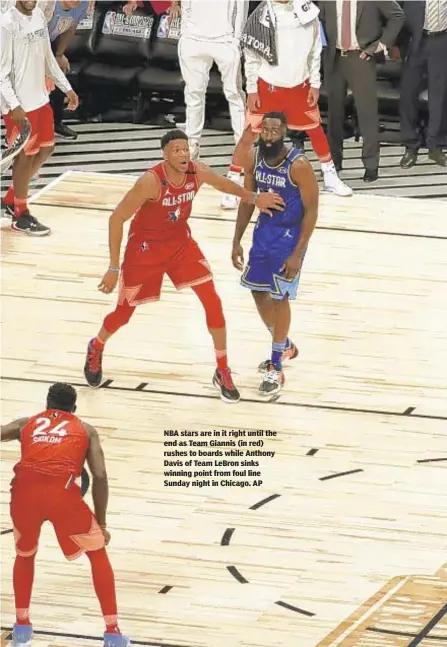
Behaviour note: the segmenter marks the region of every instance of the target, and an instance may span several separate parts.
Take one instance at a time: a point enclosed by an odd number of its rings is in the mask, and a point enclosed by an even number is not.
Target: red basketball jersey
[[[170,183],[167,177],[165,163],[161,162],[150,170],[159,178],[160,192],[158,199],[148,201],[139,208],[131,224],[129,231],[128,248],[135,252],[142,251],[142,256],[151,242],[177,241],[188,238],[191,233],[187,222],[191,214],[193,200],[197,193],[199,188],[196,172],[195,164],[190,162],[182,186],[176,186]]]
[[[89,446],[89,440],[88,435],[80,419],[71,413],[50,409],[36,415],[29,419],[23,428],[21,434],[21,459],[14,469],[17,476],[21,474],[30,472],[54,476],[73,476],[77,478],[81,473]]]

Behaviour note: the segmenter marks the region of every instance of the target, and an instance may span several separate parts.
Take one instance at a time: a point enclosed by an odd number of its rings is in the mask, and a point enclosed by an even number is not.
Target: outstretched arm
[[[200,186],[205,183],[224,193],[237,196],[243,201],[248,203],[257,207],[262,211],[271,215],[270,209],[283,211],[284,203],[283,199],[276,192],[258,193],[248,190],[224,176],[216,174],[212,169],[201,163],[196,163],[197,175]]]
[[[1,442],[8,442],[14,440],[20,440],[21,431],[27,422],[29,418],[20,418],[22,419],[17,419],[5,425],[1,425]]]

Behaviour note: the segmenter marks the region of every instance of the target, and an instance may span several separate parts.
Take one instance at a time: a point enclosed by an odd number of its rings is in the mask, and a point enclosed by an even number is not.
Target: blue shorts
[[[289,280],[284,278],[284,274],[281,269],[287,259],[291,254],[294,248],[288,248],[283,250],[275,249],[267,251],[266,249],[258,249],[254,246],[250,250],[248,262],[241,279],[241,285],[253,291],[270,292],[271,298],[281,300],[287,295],[290,301],[296,299],[300,277],[300,273],[293,279]]]

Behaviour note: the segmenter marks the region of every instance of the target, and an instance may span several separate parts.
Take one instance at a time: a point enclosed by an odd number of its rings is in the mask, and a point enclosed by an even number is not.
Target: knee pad
[[[207,326],[212,329],[219,329],[225,327],[225,320],[221,300],[215,289],[214,282],[212,281],[207,281],[206,283],[193,287],[193,289],[199,298],[205,310]]]

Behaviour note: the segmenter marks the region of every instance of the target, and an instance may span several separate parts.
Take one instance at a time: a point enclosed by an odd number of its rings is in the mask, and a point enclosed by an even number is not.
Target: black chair
[[[70,63],[70,71],[67,78],[76,91],[82,91],[82,73],[93,56],[98,39],[99,33],[98,25],[102,18],[100,10],[98,8],[98,3],[96,3],[89,12],[85,19],[78,24],[75,37],[71,41],[66,50],[66,55]]]
[[[157,21],[152,41],[150,64],[138,73],[137,81],[140,91],[150,97],[154,95],[164,98],[170,98],[183,101],[183,92],[184,84],[180,69],[178,57],[178,42],[180,35],[180,20],[174,21],[169,28],[167,23],[168,15],[161,15]]]

